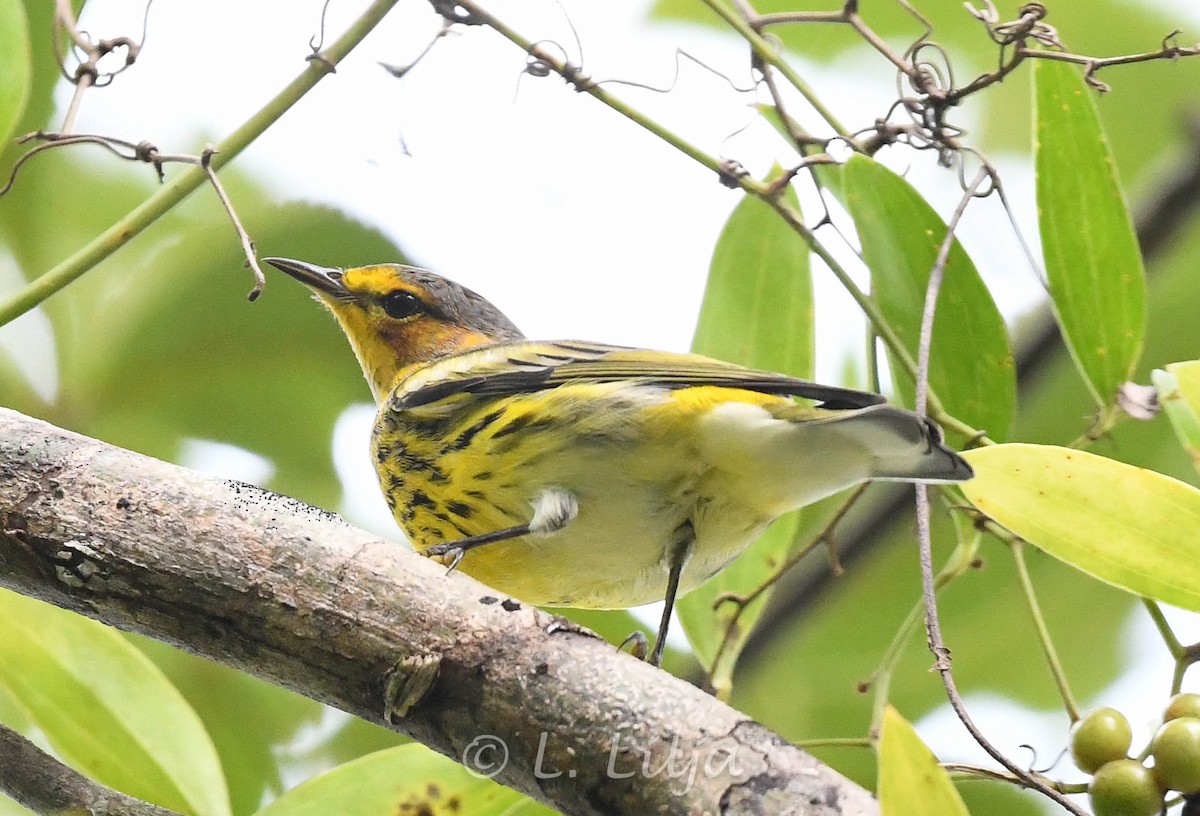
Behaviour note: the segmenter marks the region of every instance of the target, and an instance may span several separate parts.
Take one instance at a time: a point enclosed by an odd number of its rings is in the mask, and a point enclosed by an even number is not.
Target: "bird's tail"
[[[943,443],[941,431],[931,420],[919,417],[912,412],[889,405],[880,405],[854,411],[854,415],[838,419],[838,429],[850,434],[873,453],[872,479],[948,483],[965,481],[973,477],[973,469],[962,457]]]

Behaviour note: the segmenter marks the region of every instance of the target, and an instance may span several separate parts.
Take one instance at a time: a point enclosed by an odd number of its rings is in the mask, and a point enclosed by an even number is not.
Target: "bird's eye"
[[[383,300],[383,308],[388,315],[395,319],[403,319],[414,315],[422,311],[424,307],[421,300],[414,294],[405,290],[396,290],[385,296]]]

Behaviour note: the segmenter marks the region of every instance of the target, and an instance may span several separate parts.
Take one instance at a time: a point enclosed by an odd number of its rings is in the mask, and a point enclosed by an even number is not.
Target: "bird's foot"
[[[422,550],[420,554],[447,567],[447,573],[452,572],[456,569],[467,551],[457,542],[445,542]]]

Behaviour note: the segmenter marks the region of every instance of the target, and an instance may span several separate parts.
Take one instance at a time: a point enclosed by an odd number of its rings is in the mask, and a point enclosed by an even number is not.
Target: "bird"
[[[649,662],[660,664],[675,598],[719,572],[781,515],[869,479],[950,484],[972,478],[972,467],[945,443],[937,425],[870,392],[825,385],[700,356],[581,341],[530,341],[495,305],[470,289],[425,269],[393,262],[338,269],[278,256],[263,260],[305,285],[338,321],[357,357],[378,409],[371,436],[371,454],[381,489],[396,521],[416,550],[521,601],[542,606],[612,609],[666,601]]]

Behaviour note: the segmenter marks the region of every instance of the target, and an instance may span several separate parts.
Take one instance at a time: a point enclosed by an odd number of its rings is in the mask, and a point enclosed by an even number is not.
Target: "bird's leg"
[[[689,523],[686,527],[688,535],[682,539],[665,554],[668,577],[664,607],[656,637],[654,648],[649,657],[650,665],[660,666],[666,643],[667,636],[682,572],[691,554],[694,541],[694,534]]]
[[[563,529],[578,514],[578,504],[574,494],[562,488],[553,487],[543,490],[531,504],[534,512],[533,517],[528,523],[437,544],[420,552],[427,557],[452,556],[448,571],[453,571],[468,551],[481,546],[530,534],[548,534]]]
[[[523,524],[517,526],[494,531],[487,533],[440,543],[421,551],[420,554],[429,557],[451,556],[451,561],[446,572],[451,572],[458,566],[462,559],[469,550],[492,543],[519,537],[531,533],[531,524]]]

